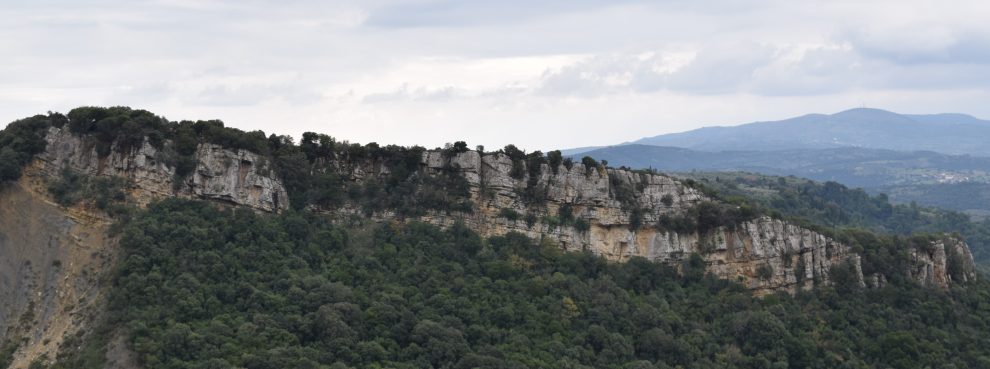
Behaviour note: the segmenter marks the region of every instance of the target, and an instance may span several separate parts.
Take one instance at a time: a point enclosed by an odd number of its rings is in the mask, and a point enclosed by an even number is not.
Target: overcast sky
[[[161,0],[153,1],[3,0],[0,13],[0,122],[83,105],[125,105],[149,110],[171,119],[220,119],[240,129],[298,135],[305,131],[320,132],[354,142],[417,144],[433,148],[459,139],[496,148],[511,142],[530,150],[609,144],[704,126],[780,119],[807,113],[831,113],[863,105],[906,113],[960,112],[990,118],[990,5],[984,1],[744,1],[501,0],[497,1],[365,1]]]

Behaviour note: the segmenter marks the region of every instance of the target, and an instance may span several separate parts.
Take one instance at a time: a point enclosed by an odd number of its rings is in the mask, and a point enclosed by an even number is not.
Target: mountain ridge
[[[950,154],[966,154],[990,156],[990,148],[984,147],[978,137],[990,137],[990,121],[982,120],[965,114],[951,113],[920,115],[905,115],[879,109],[855,108],[829,115],[821,114],[809,114],[777,121],[762,121],[730,126],[711,126],[688,131],[641,138],[628,143],[689,148],[704,151],[749,150],[817,149],[843,147],[859,147],[896,150],[900,151],[926,150]]]

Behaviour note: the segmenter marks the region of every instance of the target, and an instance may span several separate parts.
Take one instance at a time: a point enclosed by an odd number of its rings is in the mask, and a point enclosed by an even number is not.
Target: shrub
[[[674,197],[670,194],[666,194],[661,197],[661,202],[664,206],[668,207],[672,206],[674,201]]]
[[[525,215],[524,219],[528,227],[530,228],[534,226],[538,218],[537,217],[533,212],[529,212]]]
[[[523,202],[531,205],[536,204],[541,204],[545,203],[547,196],[547,190],[546,186],[539,186],[539,182],[542,172],[542,167],[547,161],[540,150],[526,155],[526,167],[528,171],[527,185],[522,195]],[[514,168],[515,170],[515,161]]]
[[[582,218],[579,218],[574,221],[574,228],[578,231],[584,233],[590,230],[590,224],[586,219]]]
[[[449,144],[443,151],[443,155],[448,158],[456,155],[462,153],[469,151],[467,144],[463,141],[458,141],[453,144]]]
[[[48,128],[57,123],[64,124],[65,117],[59,114],[52,113],[47,116],[40,115],[15,121],[9,124],[0,133],[0,184],[20,178],[22,169],[36,155],[44,151],[47,144],[45,138]]]
[[[559,168],[562,163],[563,159],[561,152],[558,150],[554,150],[547,153],[547,160],[550,168],[555,175],[559,173]]]
[[[657,228],[664,231],[668,231],[680,234],[687,234],[696,232],[698,227],[696,218],[689,215],[676,215],[664,214],[659,217],[657,224]]]
[[[93,177],[76,173],[69,169],[63,169],[58,177],[54,179],[48,184],[47,189],[57,203],[67,207],[86,201],[92,204],[97,208],[114,214],[124,209],[115,206],[127,199],[124,190],[128,185],[125,179],[117,177]]]
[[[768,281],[772,277],[774,272],[773,267],[769,264],[764,263],[757,267],[755,271],[757,277],[764,281]]]
[[[590,176],[592,172],[598,168],[599,163],[593,158],[589,156],[584,156],[582,159],[582,163],[585,167],[586,171],[586,176]]]
[[[568,157],[563,160],[563,165],[569,172],[573,167],[574,163],[572,158]]]
[[[518,220],[521,218],[521,214],[514,210],[515,209],[507,208],[502,208],[499,213],[499,217],[501,217],[513,222]]]
[[[646,210],[641,207],[634,207],[630,212],[629,225],[629,229],[635,230],[641,228],[643,220]]]
[[[573,206],[569,203],[565,203],[558,208],[558,217],[563,224],[569,224],[574,221]]]

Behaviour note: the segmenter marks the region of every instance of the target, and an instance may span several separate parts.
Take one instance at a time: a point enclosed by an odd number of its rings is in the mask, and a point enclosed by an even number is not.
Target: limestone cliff
[[[909,272],[911,277],[924,285],[942,288],[947,288],[952,283],[961,283],[977,278],[972,254],[965,242],[956,237],[946,237],[935,241],[928,249],[916,248],[910,249],[910,256],[914,266]]]
[[[431,211],[412,217],[401,217],[387,208],[370,214],[377,221],[418,220],[447,227],[461,221],[484,236],[500,235],[515,231],[536,238],[552,240],[567,250],[588,250],[611,260],[622,261],[636,256],[680,266],[694,252],[702,256],[715,276],[740,281],[755,291],[791,290],[810,287],[814,283],[829,283],[832,265],[850,263],[862,285],[869,279],[862,276],[859,257],[847,246],[820,234],[777,219],[759,217],[698,232],[677,232],[656,226],[665,217],[683,216],[700,203],[714,200],[685,183],[664,174],[567,163],[552,166],[544,162],[537,168],[525,168],[526,162],[513,161],[507,154],[470,151],[424,150],[414,176],[439,176],[453,173],[466,181],[471,211]],[[136,149],[124,150],[114,142],[108,155],[101,157],[88,139],[54,127],[47,134],[48,145],[26,171],[36,182],[55,177],[65,169],[96,176],[117,176],[131,181],[131,197],[140,205],[169,195],[205,199],[272,212],[289,208],[288,194],[273,169],[272,159],[244,150],[230,150],[214,144],[199,144],[194,172],[178,180],[169,141],[159,150],[146,141]],[[953,278],[947,266],[951,260],[963,264],[968,272],[954,278],[962,281],[975,277],[968,248],[959,240],[932,245],[935,252],[911,250],[919,268],[910,274],[924,283],[945,287]],[[313,172],[334,172],[346,181],[357,184],[388,176],[392,168],[380,159],[366,158],[355,160],[332,157],[317,160]],[[356,204],[346,202],[343,206],[312,210],[346,216],[361,212]],[[539,193],[539,201],[526,198],[525,193]],[[573,222],[561,220],[564,208]]]
[[[519,195],[531,184],[528,177],[512,178],[512,160],[504,154],[480,154],[474,150],[447,156],[441,151],[430,151],[423,154],[422,169],[431,176],[454,169],[467,180],[471,189],[472,212],[433,212],[413,219],[443,226],[461,222],[485,236],[500,235],[515,231],[538,239],[549,238],[568,250],[588,250],[614,261],[623,261],[636,256],[680,266],[694,252],[705,258],[711,272],[720,277],[737,281],[760,293],[811,287],[815,282],[829,284],[831,265],[848,262],[858,271],[860,260],[848,247],[818,233],[770,217],[761,217],[731,226],[722,226],[704,233],[677,233],[655,227],[661,217],[683,215],[699,202],[712,200],[693,188],[667,175],[608,168],[587,168],[583,165],[551,167],[544,163],[534,187],[546,193],[546,202],[536,205],[528,204]],[[385,176],[389,173],[372,160],[359,163],[333,163],[330,167],[352,181],[364,181],[373,175]],[[555,217],[563,206],[568,206],[576,219],[587,220],[587,229],[554,223]],[[506,208],[520,214],[538,213],[530,221],[503,217]],[[618,186],[633,190],[633,196],[624,203],[617,198]],[[382,221],[395,219],[396,214],[385,212],[372,215],[376,219]],[[641,217],[639,227],[629,226],[634,215]],[[321,209],[333,214],[338,209]]]
[[[66,168],[76,172],[94,176],[111,176],[125,178],[133,184],[132,198],[140,204],[170,196],[176,196],[214,200],[253,208],[269,212],[282,210],[288,207],[285,189],[273,173],[269,158],[244,150],[230,150],[214,144],[200,144],[196,151],[196,167],[192,174],[178,180],[175,174],[176,168],[168,163],[176,154],[169,150],[169,143],[161,150],[157,149],[146,140],[137,149],[121,149],[118,142],[112,145],[109,155],[100,157],[93,142],[82,136],[72,134],[66,129],[51,127],[46,137],[48,143],[45,151],[36,158],[28,172],[32,175],[53,178]]]

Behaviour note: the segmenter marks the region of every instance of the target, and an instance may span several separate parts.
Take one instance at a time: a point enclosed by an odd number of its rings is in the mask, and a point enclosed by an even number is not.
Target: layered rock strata
[[[179,180],[175,174],[175,166],[169,163],[176,157],[175,152],[168,149],[168,143],[161,149],[157,149],[146,140],[136,149],[122,149],[117,142],[113,144],[108,155],[102,156],[98,154],[94,140],[72,134],[68,130],[51,127],[46,137],[47,143],[46,151],[36,157],[28,173],[54,179],[61,171],[67,169],[80,173],[93,176],[119,177],[128,180],[132,186],[131,197],[141,204],[172,196],[214,200],[270,212],[288,209],[288,203],[286,191],[272,169],[269,158],[244,150],[230,150],[214,144],[200,144],[196,151],[196,167],[191,174]]]

